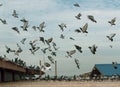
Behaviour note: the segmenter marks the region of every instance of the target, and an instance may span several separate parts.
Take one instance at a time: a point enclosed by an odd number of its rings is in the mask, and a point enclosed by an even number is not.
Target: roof
[[[114,64],[95,64],[95,68],[97,68],[102,75],[109,76],[116,75],[120,75],[120,64],[115,65],[117,66],[116,70],[113,65]]]

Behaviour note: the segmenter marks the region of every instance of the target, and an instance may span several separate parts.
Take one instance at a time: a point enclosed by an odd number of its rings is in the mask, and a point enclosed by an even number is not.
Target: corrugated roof
[[[95,66],[99,71],[102,75],[110,76],[118,74],[116,75],[120,75],[120,64],[115,65],[117,66],[116,70],[113,65],[114,64],[95,64]]]

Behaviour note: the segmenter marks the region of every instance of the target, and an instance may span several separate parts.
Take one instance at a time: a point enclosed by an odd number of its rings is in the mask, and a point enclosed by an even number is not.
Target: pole
[[[41,59],[39,63],[40,63],[40,80],[42,75],[41,67]]]
[[[55,79],[57,79],[57,61],[55,61]]]

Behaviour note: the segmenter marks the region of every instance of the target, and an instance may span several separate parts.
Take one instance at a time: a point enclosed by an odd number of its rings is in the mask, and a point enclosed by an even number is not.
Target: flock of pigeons
[[[57,55],[57,50],[59,50],[60,46],[59,48],[55,42],[54,43],[54,39],[55,38],[51,37],[47,39],[44,37],[39,37],[39,39],[31,40],[29,42],[29,46],[30,46],[29,50],[31,53],[31,54],[35,55],[35,53],[39,50],[41,50],[45,55],[48,52],[50,52],[50,55],[48,56],[47,57],[51,63],[47,62],[44,63],[44,65],[42,65],[42,68],[50,67],[52,65],[50,64],[55,64],[55,58],[54,60],[53,56],[56,57]],[[28,31],[29,26],[30,28],[29,21],[27,19],[23,18],[19,20],[24,24],[18,28],[19,27],[15,27],[17,26],[10,28],[13,30],[17,33],[20,34],[20,29],[19,31],[20,27],[23,31]],[[13,53],[18,56],[23,52],[23,51],[20,45],[17,42],[16,47],[17,45],[17,49],[13,49],[11,48],[7,45],[5,45],[6,51],[8,53]],[[75,48],[74,50],[66,51],[66,57],[70,57],[71,58],[73,54],[77,53],[75,52],[77,51],[81,53],[82,53],[82,47],[78,45],[75,44],[74,46]],[[38,27],[36,26],[32,26],[32,29],[35,31],[39,30],[39,32],[45,32],[46,23],[43,21]],[[82,28],[81,26],[80,29],[75,29],[75,32],[78,33],[88,33],[87,28],[88,30],[88,23],[85,23]],[[88,47],[88,50],[89,48],[92,54],[96,54],[96,51],[98,47],[94,44],[93,45]],[[66,27],[67,29],[67,25],[64,23],[60,23],[62,24],[58,24],[58,26],[63,32]],[[111,41],[113,41],[114,36],[116,35],[115,33],[111,33],[111,34],[106,36],[106,38],[107,38]],[[88,19],[95,23],[97,23],[97,22],[93,15],[87,15]],[[16,10],[13,10],[13,13],[10,15],[13,16],[15,18],[19,19],[19,16]],[[116,19],[117,18],[114,18],[107,22],[112,26],[113,25],[115,25]],[[80,63],[78,59],[76,57],[74,60],[78,69],[80,69]],[[47,45],[47,47],[43,48],[39,48],[41,47],[37,45],[39,40],[41,42],[45,45]],[[75,17],[77,20],[81,20],[82,13],[78,13]],[[23,45],[27,44],[26,43],[27,38],[24,38],[19,42]],[[5,25],[8,24],[6,20],[1,18],[0,17],[0,22]],[[73,5],[73,6],[78,7],[79,7],[81,6],[77,3],[76,3],[74,4]],[[61,39],[64,39],[65,37],[62,33],[60,36]],[[74,38],[70,37],[71,40],[75,40]],[[1,3],[0,6],[3,6]]]

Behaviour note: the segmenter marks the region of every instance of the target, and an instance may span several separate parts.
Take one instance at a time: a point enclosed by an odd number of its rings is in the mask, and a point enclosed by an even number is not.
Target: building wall
[[[1,81],[1,69],[0,71],[0,83]]]
[[[12,72],[6,71],[4,73],[4,81],[13,81],[13,77]]]
[[[20,75],[18,73],[14,73],[14,80],[16,81],[20,80]]]

